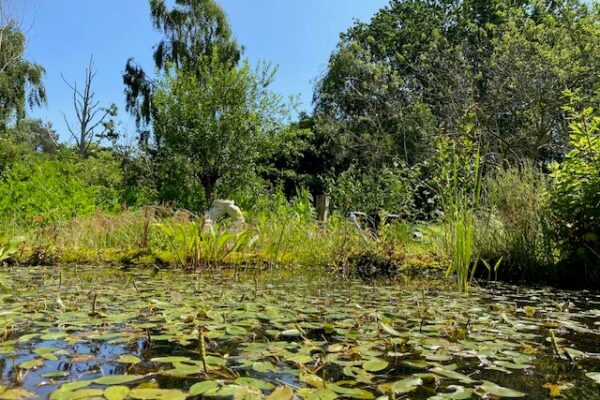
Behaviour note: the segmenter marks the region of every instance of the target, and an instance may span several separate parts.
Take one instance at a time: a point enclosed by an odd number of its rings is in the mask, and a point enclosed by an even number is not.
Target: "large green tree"
[[[161,33],[162,39],[154,48],[153,57],[156,70],[163,71],[170,65],[176,69],[194,73],[200,78],[199,74],[206,73],[205,68],[201,65],[205,57],[218,56],[221,63],[233,67],[239,62],[242,51],[234,39],[225,13],[214,0],[176,0],[174,6],[169,8],[166,0],[149,0],[152,24],[157,31]],[[157,85],[152,76],[148,76],[141,66],[136,65],[133,59],[128,59],[123,77],[125,85],[126,110],[134,115],[139,126],[146,126],[151,123],[154,111],[152,97]]]
[[[24,58],[26,39],[15,20],[6,17],[6,11],[2,9],[2,4],[0,4],[0,128],[5,127],[11,121],[17,122],[25,117],[26,106],[39,106],[46,103],[46,95],[44,86],[42,81],[45,71],[43,67],[29,61]]]
[[[357,23],[341,36],[340,43],[330,59],[328,68],[318,83],[315,98],[316,136],[323,135],[330,138],[330,145],[340,149],[330,168],[342,169],[357,163],[369,168],[387,165],[398,157],[410,163],[428,159],[434,147],[431,139],[438,135],[456,135],[463,131],[466,114],[476,124],[493,159],[515,161],[526,159],[545,161],[562,156],[568,132],[561,107],[563,91],[568,88],[595,87],[600,56],[600,19],[597,4],[573,0],[552,1],[548,0],[392,0],[388,6],[378,12],[369,23]]]
[[[172,67],[167,69],[164,78],[159,82],[154,97],[156,111],[153,119],[155,143],[155,150],[165,165],[164,172],[176,165],[182,166],[187,172],[177,185],[189,185],[200,184],[204,191],[205,204],[210,204],[214,198],[215,187],[220,179],[227,178],[234,180],[247,173],[283,129],[287,114],[287,108],[281,97],[266,89],[273,79],[274,71],[266,64],[253,71],[247,61],[238,67],[232,68],[220,61],[218,56],[203,56],[204,63],[197,64],[203,78],[194,73]]]
[[[154,59],[158,77],[150,77],[129,59],[124,76],[127,109],[134,114],[141,130],[140,139],[159,200],[194,209],[205,207],[213,200],[218,182],[227,182],[227,187],[232,187],[249,175],[257,176],[257,162],[266,158],[273,146],[284,143],[278,133],[284,132],[282,123],[287,119],[287,103],[268,89],[275,71],[265,64],[253,71],[246,61],[240,64],[242,50],[233,37],[226,15],[214,0],[177,0],[171,9],[164,0],[150,0],[152,24],[164,36],[154,49]]]

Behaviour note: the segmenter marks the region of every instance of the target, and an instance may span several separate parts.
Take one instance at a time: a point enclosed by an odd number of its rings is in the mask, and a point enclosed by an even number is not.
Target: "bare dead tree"
[[[113,118],[117,113],[117,108],[115,104],[112,104],[108,107],[101,107],[100,102],[96,100],[96,94],[92,86],[96,73],[94,69],[93,57],[91,57],[85,74],[85,80],[82,91],[78,90],[77,82],[69,83],[61,73],[62,79],[73,92],[73,105],[77,120],[77,126],[72,126],[63,112],[63,117],[72,138],[74,139],[80,155],[84,158],[88,156],[91,145],[96,141],[105,138],[116,140],[115,125]]]

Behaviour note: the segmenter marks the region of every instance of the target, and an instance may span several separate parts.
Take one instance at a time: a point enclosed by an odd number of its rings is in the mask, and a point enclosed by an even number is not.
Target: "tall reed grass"
[[[451,258],[445,275],[449,277],[454,274],[458,290],[462,292],[468,292],[477,267],[479,257],[476,248],[476,219],[481,198],[482,180],[481,155],[480,148],[477,143],[472,154],[467,153],[466,157],[461,157],[459,153],[455,151],[449,156],[450,164],[445,166],[447,174],[446,179],[447,184],[443,198],[443,205],[445,216],[444,227],[446,247]]]

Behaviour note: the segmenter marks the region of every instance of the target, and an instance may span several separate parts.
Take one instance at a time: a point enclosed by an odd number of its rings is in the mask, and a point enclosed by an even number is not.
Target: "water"
[[[39,268],[0,270],[0,398],[47,398],[62,399],[111,397],[118,389],[131,398],[186,398],[209,387],[207,395],[234,394],[239,398],[262,398],[278,387],[288,386],[300,398],[374,398],[387,395],[415,399],[439,399],[466,396],[548,399],[552,387],[567,399],[600,399],[600,386],[590,373],[600,372],[600,293],[588,291],[575,292],[496,285],[475,289],[471,295],[456,294],[433,282],[407,283],[366,283],[342,280],[316,271],[220,272],[193,273],[105,267]],[[278,389],[283,398],[290,398],[290,389]],[[199,342],[205,343],[204,364]],[[203,389],[198,382],[212,381]],[[116,376],[113,380],[98,378]]]

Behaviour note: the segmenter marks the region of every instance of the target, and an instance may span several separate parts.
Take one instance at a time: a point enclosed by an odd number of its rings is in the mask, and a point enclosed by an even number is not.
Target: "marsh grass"
[[[160,251],[170,251],[179,266],[186,268],[198,268],[203,267],[212,268],[228,264],[239,264],[244,261],[244,257],[238,257],[242,252],[250,248],[258,238],[252,235],[250,231],[232,232],[219,225],[211,229],[205,229],[205,221],[201,218],[183,223],[166,222],[156,223],[151,231],[150,248]]]
[[[97,213],[93,215],[76,217],[64,222],[24,224],[15,224],[3,227],[3,234],[9,237],[24,236],[19,254],[11,253],[19,262],[26,264],[73,263],[100,263],[105,262],[142,264],[155,263],[194,268],[233,265],[255,264],[275,266],[325,266],[334,263],[335,258],[346,249],[356,246],[360,240],[359,234],[349,221],[338,215],[333,215],[327,224],[320,224],[315,217],[315,212],[308,197],[304,195],[288,201],[283,198],[275,198],[268,204],[258,209],[246,212],[247,223],[241,232],[233,232],[227,219],[216,225],[216,229],[205,231],[201,217],[184,210],[176,210],[160,206],[124,211],[118,214]]]
[[[125,210],[117,214],[96,213],[92,215],[76,217],[67,221],[50,223],[41,222],[28,225],[10,225],[10,231],[1,232],[21,235],[25,238],[18,253],[10,253],[14,261],[26,265],[85,264],[149,265],[172,266],[183,268],[207,268],[261,266],[266,267],[308,267],[323,268],[330,271],[345,271],[350,256],[379,255],[406,263],[415,269],[439,264],[431,240],[415,242],[411,237],[414,227],[399,221],[382,224],[377,236],[367,235],[362,228],[335,211],[325,224],[318,221],[309,194],[301,191],[295,198],[288,200],[278,194],[245,213],[246,223],[242,231],[233,231],[229,220],[220,221],[214,230],[205,230],[202,218],[191,212],[160,206],[149,206],[136,210]]]
[[[482,258],[494,263],[501,259],[509,275],[516,279],[524,278],[542,280],[552,275],[552,267],[555,263],[553,245],[550,235],[548,218],[549,184],[546,176],[530,163],[505,169],[497,169],[486,177],[483,186],[485,193],[482,207],[489,211],[481,216],[478,224],[479,228],[477,243]]]
[[[450,166],[446,165],[447,171],[446,181],[448,183],[443,201],[445,217],[444,227],[447,252],[450,256],[449,264],[445,276],[455,275],[458,290],[462,292],[469,292],[471,282],[476,271],[479,258],[476,247],[476,231],[477,215],[481,198],[482,180],[481,155],[479,143],[472,147],[474,151],[462,158],[455,150],[450,158]],[[466,148],[470,147],[468,142]]]

